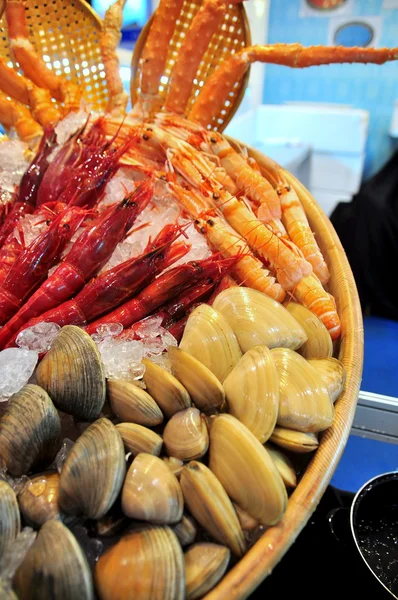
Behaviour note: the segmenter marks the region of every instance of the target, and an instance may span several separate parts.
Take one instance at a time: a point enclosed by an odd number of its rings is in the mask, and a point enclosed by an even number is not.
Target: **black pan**
[[[328,516],[330,529],[334,537],[345,547],[355,543],[357,549],[359,561],[362,565],[362,572],[359,565],[359,572],[365,579],[369,577],[369,585],[373,590],[375,581],[379,582],[377,598],[384,599],[398,598],[398,472],[392,472],[377,476],[365,483],[355,496],[350,508],[339,507],[332,510]]]

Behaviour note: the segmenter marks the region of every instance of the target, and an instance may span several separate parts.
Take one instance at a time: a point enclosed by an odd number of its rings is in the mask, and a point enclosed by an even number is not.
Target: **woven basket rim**
[[[342,336],[338,356],[345,366],[347,376],[344,390],[336,403],[335,419],[331,427],[323,433],[320,444],[297,487],[289,499],[288,509],[280,522],[276,525],[267,529],[263,535],[240,561],[231,569],[214,589],[205,596],[205,600],[240,600],[248,597],[260,584],[278,563],[291,546],[314,512],[327,487],[338,464],[348,439],[356,408],[363,368],[363,347],[364,343],[362,313],[355,281],[344,250],[330,220],[312,197],[308,197],[303,203],[311,228],[317,235],[318,242],[331,270],[331,291],[335,296],[342,324]],[[305,190],[304,186],[292,175],[285,171],[289,183],[295,187],[296,191]],[[246,145],[249,156],[253,156],[261,166],[262,153]],[[241,148],[246,146],[232,138],[226,136],[233,146]]]

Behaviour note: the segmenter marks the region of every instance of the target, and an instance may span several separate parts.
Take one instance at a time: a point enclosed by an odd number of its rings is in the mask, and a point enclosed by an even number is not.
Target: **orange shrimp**
[[[326,292],[319,280],[314,274],[301,279],[295,287],[292,293],[299,302],[305,306],[321,320],[329,332],[332,340],[338,339],[341,333],[341,323],[336,308],[335,302],[333,296]]]
[[[213,251],[220,252],[224,258],[240,255],[241,257],[232,268],[231,272],[238,282],[260,290],[281,303],[285,297],[285,292],[259,259],[251,252],[246,242],[223,218],[211,213],[215,213],[214,209],[209,211],[209,204],[194,190],[187,190],[173,183],[169,183],[169,189],[174,196],[191,215],[196,219],[195,223],[196,227],[205,237]]]

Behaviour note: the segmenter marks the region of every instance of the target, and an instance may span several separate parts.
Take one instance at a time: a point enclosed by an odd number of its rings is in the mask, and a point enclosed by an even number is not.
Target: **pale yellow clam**
[[[168,371],[145,357],[142,361],[146,368],[143,378],[147,391],[154,399],[162,411],[164,415],[168,418],[172,417],[175,413],[191,406],[191,400],[188,392],[180,382]]]
[[[56,472],[44,472],[30,479],[18,496],[18,501],[21,512],[27,524],[35,527],[40,526],[49,520],[54,519],[62,520],[59,504],[59,474]]]
[[[336,358],[329,357],[324,359],[315,359],[309,360],[310,365],[315,368],[320,375],[326,387],[332,402],[334,403],[339,397],[344,387],[346,376],[344,365]]]
[[[278,414],[279,404],[279,380],[277,371],[269,349],[265,346],[256,346],[247,351],[225,380],[224,385],[228,412],[238,419],[263,443],[269,438],[275,426]]]
[[[192,461],[182,469],[180,481],[185,500],[190,512],[194,517],[214,539],[230,548],[235,555],[242,556],[246,549],[244,537],[236,513],[226,492],[219,480],[208,467],[196,461]]]
[[[184,351],[196,358],[211,370],[222,383],[239,360],[242,355],[237,339],[231,327],[222,314],[217,311],[212,307],[206,304],[202,304],[191,312],[187,321],[179,347]]]
[[[260,291],[250,288],[235,286],[222,291],[216,298],[213,304],[214,309],[223,314],[235,333],[242,351],[245,352],[258,345],[265,345],[270,348],[279,347],[287,347],[293,349],[299,348],[307,339],[305,331],[292,315],[283,306]]]
[[[275,427],[269,441],[287,450],[297,453],[307,453],[312,452],[318,448],[319,444],[317,435],[313,433],[306,433],[292,430],[280,427]]]
[[[318,372],[298,353],[286,348],[277,348],[270,350],[279,375],[279,410],[277,422],[279,426],[303,432],[318,432],[326,429],[333,423],[334,411],[333,406],[326,388]]]
[[[287,495],[285,486],[279,473],[271,457],[265,448],[246,426],[231,415],[224,414],[214,417],[210,430],[210,468],[221,482],[229,497],[251,516],[263,525],[272,525],[278,522],[284,514],[287,504]]]
[[[159,407],[155,401],[147,392],[128,380],[108,379],[107,384],[108,397],[112,411],[121,421],[136,423],[144,426],[151,427],[162,423],[163,419],[163,415]]]
[[[292,488],[296,487],[297,483],[297,477],[296,472],[293,465],[288,457],[278,450],[267,445],[266,447],[274,462],[276,467],[282,478],[287,488]]]
[[[122,509],[125,515],[138,520],[161,524],[177,523],[182,519],[184,503],[182,492],[178,480],[163,461],[157,457],[149,454],[141,453],[136,456],[127,473],[122,492]]]
[[[149,428],[133,423],[120,423],[115,425],[122,439],[126,449],[129,452],[134,456],[142,452],[143,452],[159,456],[163,443],[163,441],[161,437]]]
[[[220,409],[225,400],[225,395],[223,387],[219,380],[209,369],[198,360],[189,354],[178,348],[170,346],[168,349],[168,355],[171,365],[172,370],[177,379],[183,384],[188,391],[192,400],[197,408],[206,413],[210,413]]]
[[[286,304],[286,309],[297,321],[303,328],[307,336],[307,341],[299,348],[299,352],[305,359],[331,357],[333,353],[333,345],[330,335],[325,326],[317,316],[307,308],[301,304],[296,303],[289,300]]]
[[[191,407],[176,413],[167,423],[163,433],[163,437],[164,445],[168,454],[181,460],[186,461],[201,457],[205,455],[208,449],[209,443],[209,438],[206,420],[197,408]]]
[[[185,563],[186,591],[187,600],[194,600],[202,597],[218,583],[225,573],[230,559],[230,552],[228,548],[217,544],[207,543],[196,543],[188,549],[184,555]]]
[[[190,545],[195,541],[197,535],[198,529],[195,521],[192,516],[184,514],[180,522],[173,526],[172,528],[179,540],[182,547]]]

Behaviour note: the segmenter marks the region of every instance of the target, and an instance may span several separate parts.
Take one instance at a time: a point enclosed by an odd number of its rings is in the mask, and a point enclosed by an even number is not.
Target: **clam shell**
[[[17,499],[14,491],[9,484],[4,481],[0,480],[0,561],[7,548],[16,538],[20,531],[21,526],[19,509]]]
[[[169,457],[163,457],[162,460],[179,480],[180,476],[182,469],[184,465],[184,462],[178,458],[171,456]]]
[[[60,445],[60,438],[61,428],[59,415],[53,403],[47,393],[37,385],[29,384],[13,395],[5,412],[0,421],[0,456],[5,463],[9,472],[16,477],[28,473],[31,468],[45,462],[50,462],[54,457]]]
[[[186,461],[201,457],[205,455],[208,449],[209,443],[209,436],[205,418],[200,413],[199,409],[191,407],[179,412],[174,415],[166,425],[163,434],[163,441],[168,454],[181,460]]]
[[[172,527],[172,528],[178,539],[182,547],[188,546],[194,542],[196,538],[197,534],[197,526],[195,520],[191,516],[187,515],[183,515],[181,521]]]
[[[71,414],[78,419],[90,421],[98,418],[105,402],[106,390],[105,374],[100,355],[94,342],[88,334],[79,327],[71,325],[64,326],[53,342],[51,347],[42,360],[36,370],[37,383],[47,391],[57,408],[62,411]]]
[[[75,515],[82,515],[95,519],[101,518],[110,508],[118,495],[123,483],[126,470],[124,447],[122,440],[115,426],[107,419],[101,418],[88,427],[75,443],[67,456],[60,475],[59,488],[59,505],[65,513]]]
[[[333,403],[338,399],[344,387],[346,376],[344,365],[336,358],[329,357],[324,359],[315,359],[309,360],[310,365],[315,368],[321,377],[323,382],[325,385],[329,394],[330,398]]]
[[[214,539],[231,549],[236,556],[242,556],[246,549],[244,537],[236,513],[228,496],[221,483],[208,467],[196,461],[192,461],[182,469],[180,481],[184,499],[191,513],[194,517]]]
[[[301,432],[279,427],[275,427],[269,441],[287,450],[297,453],[307,453],[312,452],[317,449],[319,443],[317,435],[313,433],[307,433]]]
[[[210,430],[210,468],[220,481],[230,498],[262,525],[272,525],[278,522],[284,514],[287,504],[287,495],[285,486],[273,461],[266,449],[246,427],[232,415],[223,414],[214,417]]]
[[[303,328],[287,310],[279,303],[258,290],[242,287],[232,287],[223,291],[218,295],[213,303],[213,307],[223,315],[233,330],[244,353],[258,345],[265,345],[269,348],[282,347],[297,349],[306,341],[307,337]]]
[[[163,443],[162,438],[152,430],[134,423],[118,423],[116,427],[124,443],[126,450],[135,456],[142,452],[159,456]]]
[[[184,559],[181,547],[174,532],[168,526],[154,526],[145,528],[140,531],[135,531],[125,536],[115,545],[101,556],[95,568],[95,581],[100,600],[135,600],[139,598],[149,600],[183,600],[185,592],[185,578]]]
[[[240,508],[236,503],[233,503],[234,508],[238,517],[239,521],[243,531],[251,531],[257,528],[259,524],[256,520],[247,513]]]
[[[8,581],[10,580],[5,580],[2,578],[0,578],[0,596],[1,600],[18,600],[17,596],[16,596],[11,588],[11,582]]]
[[[332,356],[333,352],[333,346],[331,337],[325,326],[317,316],[304,306],[295,302],[289,301],[286,305],[287,310],[303,328],[307,336],[307,341],[300,347],[299,352],[305,359],[316,358],[324,358]]]
[[[161,524],[177,523],[182,519],[184,502],[179,482],[175,476],[161,459],[149,454],[141,453],[134,459],[127,473],[122,492],[122,509],[125,515],[138,520]]]
[[[287,488],[292,488],[296,487],[297,483],[297,477],[296,472],[290,460],[281,452],[267,445],[266,447],[274,462],[277,469],[283,480]]]
[[[184,555],[185,563],[186,589],[186,596],[187,600],[194,600],[201,597],[209,591],[221,580],[227,569],[230,558],[230,550],[224,546],[210,543],[197,543],[189,548]]]
[[[142,361],[146,368],[143,378],[148,393],[153,397],[165,416],[168,418],[172,417],[175,413],[191,406],[191,400],[188,392],[178,380],[178,379],[165,369],[149,360],[145,358]]]
[[[50,520],[42,526],[35,541],[27,553],[14,578],[14,587],[20,600],[70,600],[75,598],[81,600],[93,600],[94,596],[91,572],[84,554],[72,533],[60,521]]]
[[[320,376],[314,368],[298,353],[286,348],[271,349],[271,353],[277,369],[279,377],[280,402],[277,422],[279,426],[303,432],[318,432],[326,429],[333,423],[334,411],[333,406],[326,388]]]
[[[229,412],[238,419],[263,443],[269,438],[275,426],[278,414],[279,404],[279,377],[269,349],[265,346],[255,346],[245,353],[241,359],[224,381],[224,388]]]
[[[206,413],[210,413],[220,409],[225,400],[225,393],[222,385],[215,375],[204,365],[198,360],[189,354],[178,348],[170,346],[168,349],[168,355],[171,365],[172,370],[177,379],[183,384],[188,391],[192,400],[197,408]]]
[[[30,479],[18,496],[18,501],[21,512],[27,524],[33,527],[39,527],[49,520],[54,519],[62,520],[59,505],[59,475],[57,472],[49,473],[45,472]]]
[[[155,426],[163,422],[163,415],[159,407],[155,401],[147,392],[131,382],[126,380],[118,380],[108,379],[107,384],[108,396],[113,413],[122,421],[134,423],[149,427]]]
[[[202,304],[190,312],[179,347],[184,351],[201,361],[222,383],[239,360],[242,355],[237,339],[232,329],[224,317],[212,307],[206,304]]]

